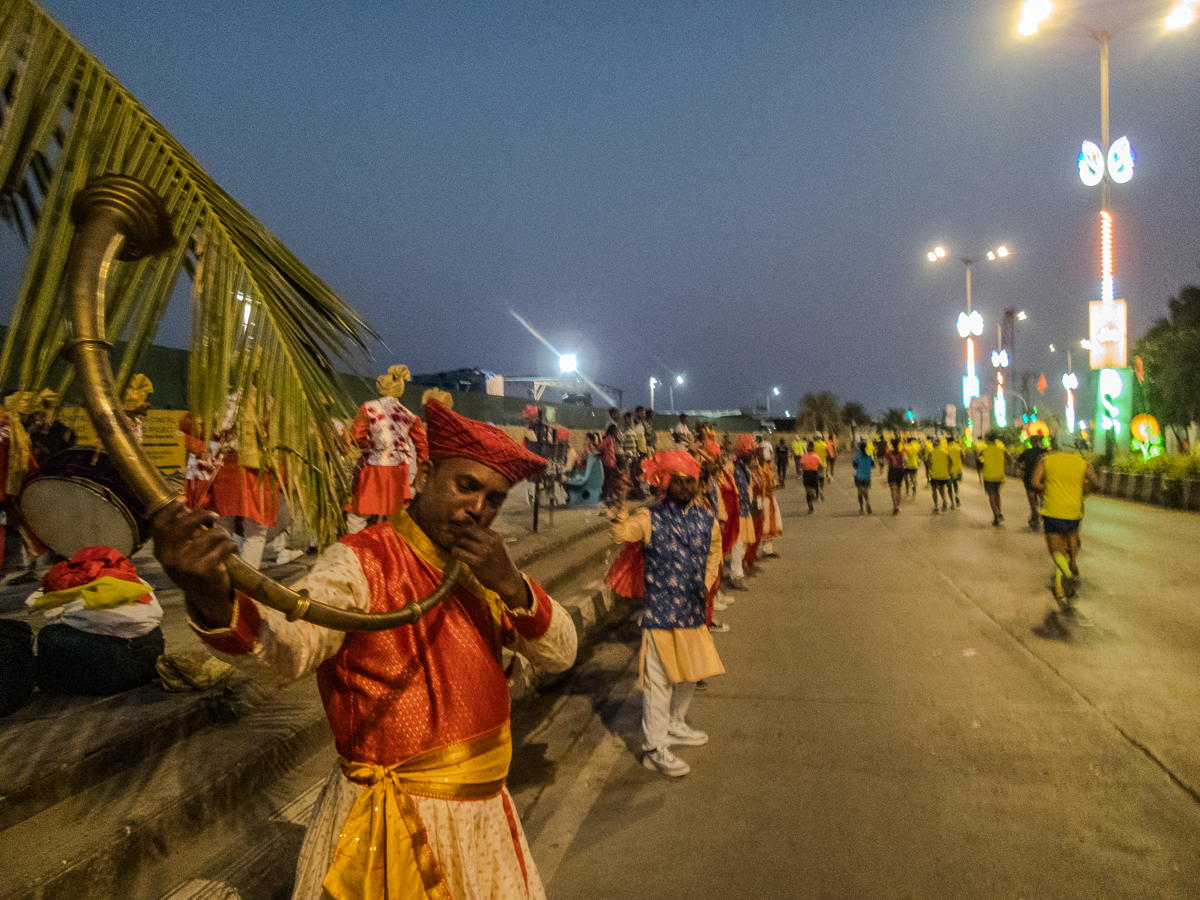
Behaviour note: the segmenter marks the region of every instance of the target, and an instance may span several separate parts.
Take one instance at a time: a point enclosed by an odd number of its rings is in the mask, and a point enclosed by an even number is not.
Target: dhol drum
[[[145,515],[145,509],[118,473],[105,453],[91,447],[72,447],[53,456],[26,483],[17,502],[26,525],[41,542],[63,556],[70,558],[81,549],[92,546],[109,546],[130,558],[149,536],[150,524]]]

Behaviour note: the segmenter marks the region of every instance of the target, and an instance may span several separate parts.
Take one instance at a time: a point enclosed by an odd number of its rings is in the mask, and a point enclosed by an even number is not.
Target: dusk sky
[[[1061,12],[1033,39],[1016,37],[1018,2],[563,2],[136,2],[44,0],[44,6],[110,70],[222,185],[366,318],[385,340],[369,370],[404,361],[416,373],[471,366],[513,376],[553,372],[556,361],[509,313],[514,309],[595,380],[624,388],[626,406],[649,402],[648,380],[684,373],[678,408],[742,408],[779,386],[776,414],[805,392],[827,390],[875,411],[910,406],[926,417],[961,399],[963,344],[953,324],[966,302],[963,257],[1005,243],[1009,259],[973,266],[973,305],[984,315],[987,354],[1005,306],[1028,312],[1017,333],[1017,364],[1059,384],[1066,360],[1047,351],[1086,337],[1088,300],[1099,299],[1099,189],[1082,185],[1076,163],[1083,139],[1100,142],[1099,45],[1063,20],[1120,30],[1111,43],[1111,137],[1128,134],[1138,156],[1134,180],[1114,187],[1116,296],[1129,300],[1131,333],[1140,336],[1184,284],[1200,282],[1200,26],[1164,35],[1161,23],[1173,2],[1086,3]],[[178,308],[158,336],[159,344],[187,345],[187,311]],[[951,258],[931,265],[924,254],[939,243]]]

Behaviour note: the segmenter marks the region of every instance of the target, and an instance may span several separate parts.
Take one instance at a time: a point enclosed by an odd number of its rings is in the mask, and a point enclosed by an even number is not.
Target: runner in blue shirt
[[[855,483],[858,494],[858,500],[860,511],[860,515],[863,514],[865,502],[865,512],[870,515],[872,511],[869,499],[869,492],[874,461],[871,456],[866,453],[866,441],[860,441],[857,446],[857,452],[854,458],[853,463],[855,474]]]

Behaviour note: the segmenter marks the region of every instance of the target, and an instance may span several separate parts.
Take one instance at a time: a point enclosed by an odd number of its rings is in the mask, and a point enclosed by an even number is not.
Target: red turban
[[[428,434],[429,459],[462,458],[477,462],[499,473],[513,485],[541,472],[547,464],[546,460],[524,449],[499,428],[469,419],[452,411],[435,399],[430,399],[425,406],[426,429]]]
[[[713,440],[709,439],[704,442],[703,449],[705,456],[712,460],[716,460],[719,459],[721,452],[720,446]]]
[[[644,477],[650,484],[664,489],[670,476],[675,474],[699,478],[701,473],[700,465],[688,452],[681,450],[660,451],[643,463],[642,471]]]
[[[742,436],[737,442],[735,446],[735,452],[737,456],[742,456],[754,453],[757,447],[756,443],[752,435],[747,434]]]
[[[570,430],[564,427],[558,427],[556,434],[556,439],[561,442],[569,441],[571,432]]]

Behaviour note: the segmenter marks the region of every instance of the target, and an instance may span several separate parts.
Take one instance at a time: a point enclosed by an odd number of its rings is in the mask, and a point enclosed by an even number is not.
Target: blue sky
[[[508,313],[514,308],[596,380],[624,387],[627,404],[648,402],[648,378],[685,373],[677,406],[744,407],[777,385],[786,408],[803,392],[828,390],[873,410],[912,405],[926,416],[960,396],[962,345],[953,324],[966,299],[962,264],[928,264],[925,251],[941,242],[955,258],[1005,243],[1009,259],[973,267],[973,299],[993,334],[1000,311],[1012,305],[1030,314],[1018,332],[1017,362],[1057,383],[1063,369],[1045,345],[1075,343],[1086,334],[1087,301],[1099,298],[1098,189],[1081,185],[1075,163],[1083,139],[1099,140],[1099,45],[1065,26],[1024,41],[1014,36],[1018,3],[914,1],[904,3],[702,2],[131,2],[46,0],[45,7],[108,67],[222,184],[369,320],[385,341],[371,367],[404,361],[416,372],[471,365],[511,375],[551,371],[553,359]],[[1134,180],[1114,189],[1117,295],[1130,301],[1131,331],[1144,332],[1183,284],[1200,282],[1200,28],[1166,37],[1148,20],[1171,5],[1089,3],[1072,15],[1095,28],[1127,24],[1111,42],[1112,138],[1128,134],[1139,156]],[[186,345],[187,313],[174,310],[159,342]],[[1132,5],[1137,22],[1113,18]]]

